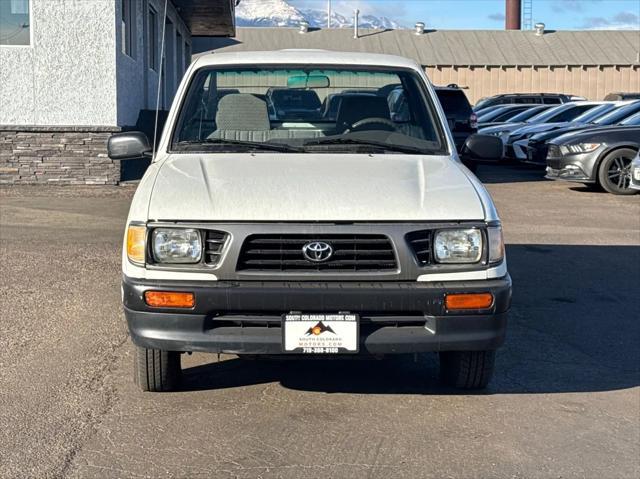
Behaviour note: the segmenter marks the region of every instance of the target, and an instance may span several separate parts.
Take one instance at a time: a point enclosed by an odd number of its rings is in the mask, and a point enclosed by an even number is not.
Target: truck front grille
[[[218,264],[228,237],[226,233],[220,231],[210,230],[205,230],[205,246],[204,250],[205,256],[205,263],[210,266],[215,266]]]
[[[313,235],[295,234],[278,235],[274,234],[260,234],[247,237],[241,248],[237,266],[238,271],[250,271],[315,272],[319,271],[342,272],[372,272],[396,270],[398,266],[393,246],[389,238],[383,235],[356,234],[358,235],[344,234]],[[331,256],[324,261],[314,262],[306,258],[303,253],[303,246],[316,241],[326,243],[331,246],[333,251]]]
[[[423,230],[412,232],[406,235],[406,238],[411,247],[417,261],[420,266],[425,266],[431,264],[431,246],[432,230]]]

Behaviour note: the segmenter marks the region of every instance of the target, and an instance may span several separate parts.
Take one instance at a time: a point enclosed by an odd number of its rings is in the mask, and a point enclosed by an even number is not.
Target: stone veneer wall
[[[96,185],[113,185],[119,183],[121,176],[121,162],[109,159],[107,155],[106,143],[110,135],[121,130],[117,127],[11,126],[0,126],[0,184]]]

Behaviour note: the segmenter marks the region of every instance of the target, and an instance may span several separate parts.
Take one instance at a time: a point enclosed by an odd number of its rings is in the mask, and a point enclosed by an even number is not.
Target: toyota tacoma
[[[135,353],[135,381],[145,391],[168,391],[179,386],[182,352],[201,352],[320,358],[431,352],[439,353],[441,376],[446,383],[461,388],[484,388],[493,374],[495,351],[503,342],[511,296],[511,280],[507,270],[500,219],[486,189],[461,162],[497,160],[502,152],[501,140],[493,136],[471,135],[459,156],[445,116],[424,70],[415,62],[391,55],[290,50],[273,52],[203,54],[192,63],[180,84],[157,149],[139,131],[113,135],[107,144],[111,159],[153,158],[135,193],[127,220],[122,259],[122,301]]]

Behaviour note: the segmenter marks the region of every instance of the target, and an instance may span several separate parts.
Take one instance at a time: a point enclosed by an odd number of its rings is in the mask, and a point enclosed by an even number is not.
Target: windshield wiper
[[[176,146],[180,147],[182,146],[189,147],[209,145],[226,145],[241,146],[253,150],[257,149],[282,152],[300,152],[304,151],[300,148],[285,144],[266,143],[236,140],[220,138],[209,138],[201,140],[187,140],[178,142]]]
[[[356,139],[340,137],[341,138],[332,138],[312,140],[304,143],[304,147],[311,146],[338,145],[361,146],[371,147],[388,151],[395,151],[409,153],[426,154],[425,150],[414,146],[380,142],[363,139]]]

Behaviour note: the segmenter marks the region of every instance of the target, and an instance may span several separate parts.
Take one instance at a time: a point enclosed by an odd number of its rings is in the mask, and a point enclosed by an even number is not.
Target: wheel
[[[605,191],[618,195],[631,195],[637,192],[629,187],[631,179],[631,172],[630,165],[637,152],[628,148],[621,148],[610,153],[604,157],[600,164],[598,171],[598,177],[599,183]]]
[[[134,371],[134,381],[143,391],[158,392],[171,391],[177,388],[181,376],[180,353],[171,351],[165,351],[135,346]]]
[[[440,352],[440,373],[441,381],[450,386],[463,389],[481,389],[486,387],[490,381],[494,371],[495,355],[495,350],[489,350],[487,351],[454,351]]]

